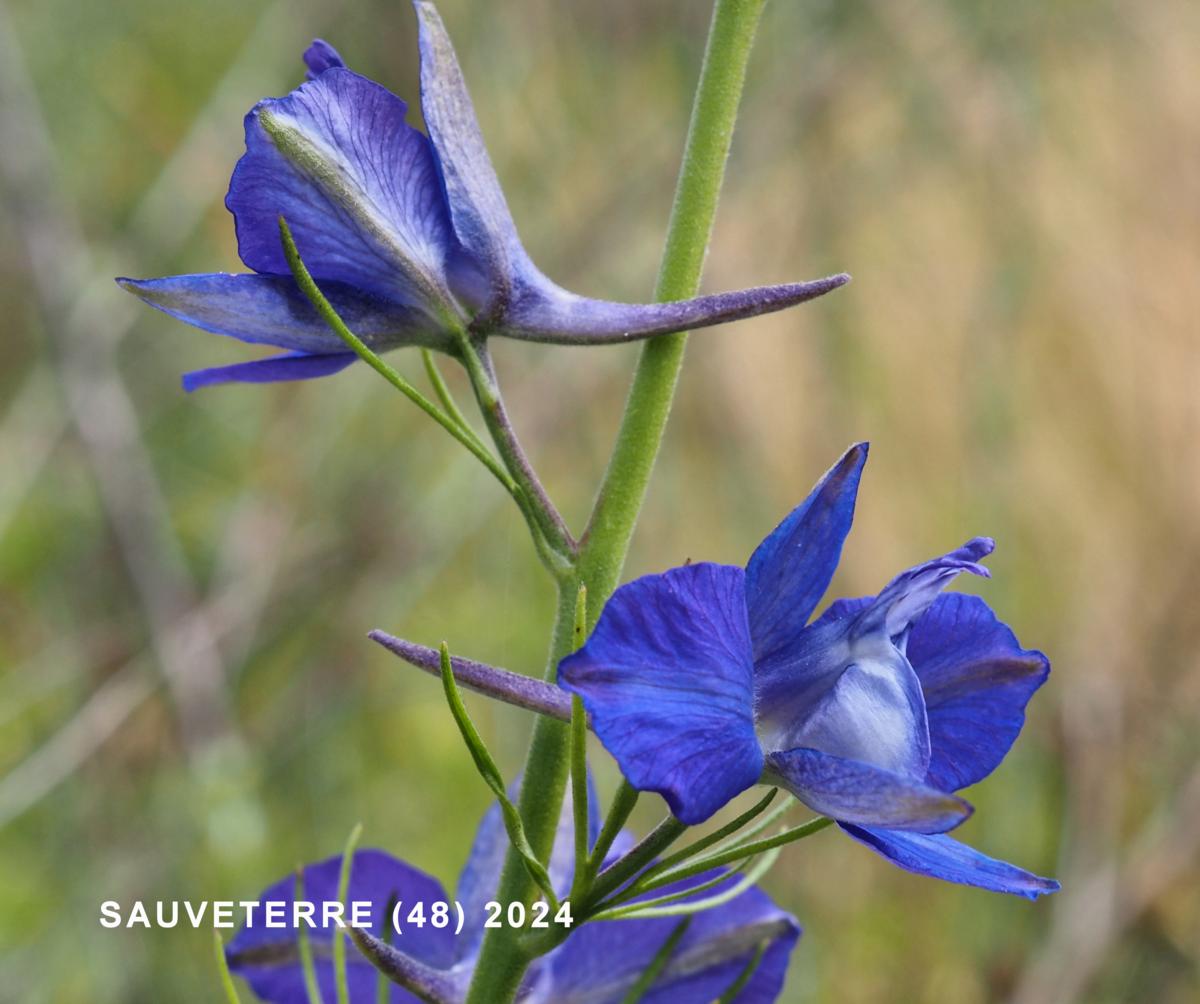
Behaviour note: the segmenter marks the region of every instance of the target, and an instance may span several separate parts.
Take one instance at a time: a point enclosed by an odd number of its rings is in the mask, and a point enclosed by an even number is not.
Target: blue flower
[[[664,304],[634,305],[585,298],[559,288],[536,268],[522,246],[488,154],[450,41],[433,4],[415,0],[420,29],[421,106],[428,137],[406,122],[407,105],[385,88],[349,70],[333,47],[318,39],[304,54],[309,80],[284,98],[263,100],[245,117],[246,151],[233,172],[226,205],[234,216],[240,257],[252,273],[186,275],[147,280],[118,279],[122,286],[154,307],[205,330],[287,350],[272,358],[188,374],[186,388],[233,381],[261,382],[319,377],[339,371],[357,358],[326,325],[294,282],[280,242],[278,218],[286,218],[306,266],[349,327],[375,352],[413,344],[454,353],[464,333],[570,344],[617,343],[739,319],[795,305],[841,286],[849,277],[840,275],[813,282],[759,288]]]
[[[392,936],[387,961],[430,999],[451,1002],[463,1000],[480,949],[486,903],[495,893],[508,842],[497,804],[485,814],[454,894],[466,917],[461,934],[455,936],[456,915],[447,928],[428,924],[435,904],[453,902],[435,879],[380,850],[360,850],[353,859],[346,902],[371,903],[372,935],[381,940],[390,904],[401,902],[401,934]],[[725,904],[696,914],[648,993],[641,1000],[646,1004],[708,1004],[732,985],[761,946],[767,946],[757,970],[736,999],[743,1004],[767,1004],[779,995],[791,951],[801,933],[797,922],[757,889],[749,888]],[[563,944],[535,961],[528,972],[521,998],[523,1004],[618,1004],[675,929],[677,917],[590,922],[574,930]],[[308,1004],[293,927],[265,927],[263,906],[226,947],[230,968],[244,977],[261,1000],[275,1004]],[[569,890],[573,868],[573,827],[567,799],[548,869],[556,889]],[[304,899],[309,902],[336,902],[340,856],[304,868]],[[375,1004],[377,970],[351,947],[346,956],[351,1004]],[[334,973],[328,950],[333,926],[310,931],[317,977],[326,1001],[334,1000]],[[290,924],[295,879],[289,877],[269,887],[259,897],[259,903],[281,902]],[[403,920],[419,902],[428,921],[421,927]],[[393,1003],[419,1000],[396,984],[387,998]],[[626,852],[634,843],[628,834],[619,836],[610,857]],[[696,886],[717,876],[714,871],[688,881]],[[600,827],[593,812],[589,833],[593,843]],[[655,897],[683,888],[682,884],[655,891]]]
[[[1057,883],[988,858],[943,834],[969,816],[971,807],[953,793],[984,778],[999,764],[1022,728],[1025,704],[1050,672],[1044,654],[1021,648],[1012,632],[978,597],[940,593],[960,573],[989,574],[978,562],[993,550],[992,540],[978,537],[957,550],[901,573],[875,597],[834,602],[817,620],[809,620],[832,578],[851,522],[867,446],[853,446],[793,512],[758,546],[745,569],[703,562],[638,579],[615,591],[586,646],[560,663],[559,680],[566,689],[581,695],[597,734],[635,788],[660,792],[681,822],[697,824],[759,780],[786,788],[811,809],[838,820],[848,833],[905,869],[943,879],[1031,897],[1058,889]]]

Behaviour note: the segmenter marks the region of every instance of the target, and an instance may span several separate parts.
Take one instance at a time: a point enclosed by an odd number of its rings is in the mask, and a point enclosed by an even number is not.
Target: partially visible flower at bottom
[[[455,894],[466,918],[461,934],[456,936],[454,907],[448,927],[436,928],[429,921],[434,904],[452,902],[436,879],[380,850],[361,850],[354,856],[346,902],[371,902],[372,935],[383,940],[389,910],[399,901],[402,919],[419,903],[424,904],[425,925],[404,924],[390,942],[428,998],[453,1004],[465,998],[482,940],[485,905],[495,892],[508,843],[498,805],[492,806],[482,820]],[[731,988],[762,946],[766,946],[755,972],[735,999],[742,1004],[770,1004],[780,992],[792,949],[800,935],[799,923],[756,888],[749,888],[725,904],[697,913],[642,1000],[643,1004],[708,1004]],[[532,963],[518,998],[524,1004],[617,1004],[624,999],[678,925],[679,917],[589,922],[573,930],[564,943]],[[267,1004],[309,1004],[294,927],[265,927],[262,907],[226,947],[228,963]],[[548,870],[561,895],[569,889],[573,870],[573,828],[568,797]],[[347,948],[347,973],[351,1004],[375,1004],[379,973],[352,945]],[[341,857],[335,857],[304,868],[305,902],[335,902]],[[333,925],[309,930],[316,975],[325,1001],[335,1000],[334,972],[329,950]],[[282,902],[289,926],[295,879],[288,877],[267,888],[259,897],[260,903]],[[715,870],[655,892],[655,897],[714,879]],[[394,984],[387,999],[394,1004],[422,999]],[[625,833],[615,842],[612,857],[631,848],[633,840]],[[595,814],[590,821],[590,842],[594,842],[599,828]],[[698,894],[712,896],[728,886],[719,885]]]

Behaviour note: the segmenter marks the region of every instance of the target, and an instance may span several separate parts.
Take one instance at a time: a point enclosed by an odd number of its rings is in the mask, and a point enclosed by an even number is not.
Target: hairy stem
[[[665,428],[682,360],[686,335],[657,337],[643,348],[614,449],[573,574],[560,578],[558,611],[552,637],[547,679],[553,679],[559,661],[573,649],[575,602],[580,585],[588,588],[591,625],[616,587]],[[715,213],[753,39],[765,0],[717,0],[695,99],[656,292],[662,300],[687,298],[697,290]],[[565,789],[570,732],[565,723],[541,716],[536,720],[518,801],[529,843],[544,861],[549,855]],[[467,1004],[503,1004],[515,998],[532,955],[522,948],[516,932],[500,928],[486,932]],[[509,849],[496,898],[502,903],[529,901],[535,889],[516,851]]]
[[[684,299],[696,295],[715,215],[751,48],[765,0],[717,0],[715,8],[655,293],[658,300]],[[687,335],[683,333],[653,338],[642,350],[616,443],[583,540],[580,562],[583,577],[606,598],[617,583],[648,485],[668,418],[682,364]]]
[[[486,342],[463,337],[460,348],[462,359],[486,425],[506,468],[525,496],[532,516],[546,541],[561,560],[553,571],[566,571],[577,550],[577,545],[563,519],[541,483],[516,434],[504,403]]]

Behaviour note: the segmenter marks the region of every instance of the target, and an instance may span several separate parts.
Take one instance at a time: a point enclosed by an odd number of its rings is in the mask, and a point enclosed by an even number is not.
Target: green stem
[[[572,695],[571,740],[571,786],[573,806],[574,844],[574,865],[572,886],[569,895],[573,899],[581,892],[588,877],[589,827],[589,796],[587,778],[586,745],[586,724],[585,713],[581,698],[577,695]]]
[[[517,804],[529,845],[541,861],[548,861],[566,788],[570,731],[567,723],[539,714],[535,722]],[[520,939],[521,931],[503,926],[486,931],[466,1004],[506,1004],[514,999],[526,969],[535,956],[526,950]],[[559,661],[574,649],[574,627],[579,581],[574,579],[559,583],[559,599],[546,676],[552,678]],[[520,853],[511,846],[506,857],[495,899],[506,907],[513,902],[529,902],[537,888],[529,877]]]
[[[559,579],[559,599],[546,677],[553,680],[559,661],[573,649],[575,603],[579,587],[586,584],[589,594],[589,622],[593,623],[618,582],[663,435],[683,357],[685,334],[655,338],[643,348],[612,456],[599,492],[575,569]],[[656,290],[660,300],[687,298],[698,289],[753,40],[765,0],[716,0]],[[566,724],[540,715],[535,723],[518,802],[527,838],[543,861],[549,856],[565,790],[570,732]],[[502,928],[487,930],[467,999],[468,1004],[504,1004],[514,999],[532,955],[522,949],[517,932]],[[510,848],[496,896],[501,903],[528,902],[536,890],[518,854]]]
[[[226,999],[227,1004],[242,1004],[229,970],[225,952],[225,947],[219,931],[214,931],[214,945],[221,986]]]
[[[577,544],[560,514],[542,485],[519,441],[505,407],[486,342],[472,338],[464,333],[460,338],[459,351],[487,428],[507,470],[527,500],[528,514],[559,560],[550,570],[561,578],[570,572],[570,563],[577,550]]]
[[[510,444],[497,437],[508,471],[494,458],[450,400],[448,413],[438,408],[351,331],[325,297],[302,261],[286,221],[281,215],[279,225],[284,252],[295,281],[331,329],[363,360],[453,436],[492,473],[513,498],[526,521],[538,556],[555,578],[562,580],[569,572],[569,562],[576,545],[533,474],[517,444],[515,455]],[[436,369],[426,366],[437,395],[446,403],[449,393]],[[485,408],[484,413],[494,437],[498,434],[492,426],[494,416]],[[506,420],[497,390],[494,409]],[[470,357],[470,348],[463,351]]]
[[[694,105],[655,295],[666,302],[696,295],[711,232],[753,39],[765,0],[717,0]],[[616,442],[585,536],[581,556],[581,571],[590,588],[601,586],[604,599],[616,586],[647,488],[667,421],[683,359],[687,336],[683,333],[650,339],[642,350]]]
[[[439,368],[431,350],[422,347],[421,352],[423,364],[430,383],[447,416],[459,426],[464,434],[473,438],[478,445],[486,451],[486,448],[458,406]]]
[[[587,872],[583,884],[590,888],[592,881],[601,868],[606,857],[616,838],[635,807],[641,794],[623,778],[609,810],[606,816],[587,865]]]

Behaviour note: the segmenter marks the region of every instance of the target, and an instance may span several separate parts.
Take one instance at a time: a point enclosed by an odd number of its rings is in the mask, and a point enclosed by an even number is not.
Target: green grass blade
[[[214,944],[220,982],[226,998],[227,1004],[241,1004],[240,998],[233,981],[225,954],[225,947],[219,931],[214,931]]]
[[[338,926],[333,933],[332,952],[337,1004],[350,1004],[350,999],[346,969],[347,963],[344,927]],[[338,901],[343,907],[343,923],[348,923],[349,911],[345,909],[354,856],[362,831],[362,824],[356,824],[350,832],[343,854],[339,876],[337,892]]]

